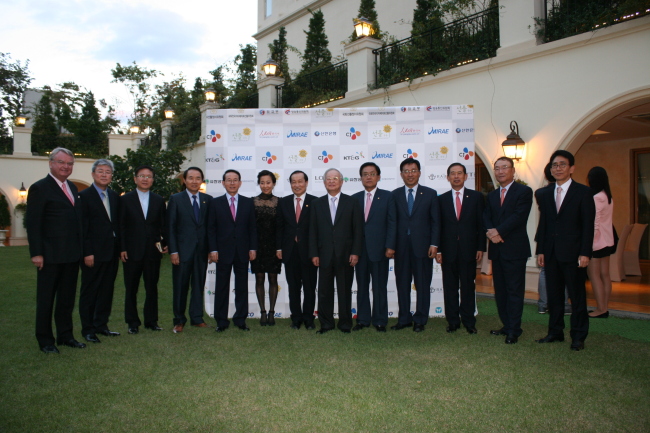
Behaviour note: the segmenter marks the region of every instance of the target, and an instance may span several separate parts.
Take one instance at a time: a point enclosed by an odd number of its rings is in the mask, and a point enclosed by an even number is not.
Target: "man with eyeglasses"
[[[526,227],[532,204],[533,193],[531,188],[515,181],[514,160],[504,156],[497,159],[494,164],[495,177],[500,186],[488,194],[483,215],[484,225],[487,230],[486,235],[489,240],[488,257],[492,262],[493,282],[498,313],[503,326],[499,329],[490,331],[491,335],[505,336],[505,344],[516,344],[522,332],[521,323],[524,302],[526,263],[531,254],[530,245]]]
[[[214,309],[214,317],[217,324],[216,332],[223,332],[229,327],[228,312],[231,274],[234,269],[235,276],[235,311],[232,317],[234,325],[243,331],[251,331],[245,322],[248,315],[248,271],[249,261],[255,260],[258,246],[258,242],[254,204],[252,198],[241,196],[238,192],[242,184],[241,175],[237,170],[229,169],[223,173],[222,182],[227,194],[212,199],[208,206],[208,220],[207,224],[208,244],[210,255],[210,261],[216,263],[216,275]]]
[[[398,330],[413,326],[413,332],[423,332],[429,318],[430,304],[430,287],[433,271],[433,260],[436,255],[440,240],[440,220],[438,196],[435,190],[419,184],[421,165],[417,159],[408,158],[400,163],[400,174],[405,185],[396,189],[392,192],[396,203],[397,215],[397,229],[395,259],[395,271],[399,310],[398,321],[391,329]],[[413,282],[416,292],[416,305],[415,314],[411,314],[411,282]]]
[[[120,336],[118,332],[112,331],[107,327],[112,308],[115,279],[117,275],[120,254],[119,197],[116,192],[108,187],[113,178],[114,166],[112,160],[100,159],[93,163],[91,173],[94,184],[79,193],[83,208],[83,237],[84,241],[81,286],[79,302],[79,313],[82,325],[82,334],[88,342],[100,343],[97,333],[109,337]]]
[[[570,349],[576,351],[583,350],[589,327],[585,283],[587,274],[586,270],[592,255],[595,213],[595,204],[590,188],[575,181],[570,178],[575,169],[575,158],[569,151],[557,150],[551,155],[551,173],[555,180],[555,186],[543,189],[538,194],[538,201],[541,213],[536,236],[538,265],[545,268],[549,316],[548,334],[536,342],[541,343],[564,342],[564,290],[568,290],[572,308],[570,335],[572,339]]]
[[[372,162],[363,163],[359,170],[364,190],[353,195],[363,210],[365,224],[364,229],[365,237],[363,247],[363,251],[355,268],[357,283],[357,323],[352,330],[357,331],[370,326],[371,322],[378,332],[386,332],[388,318],[387,285],[389,270],[389,259],[394,258],[396,237],[396,212],[394,198],[390,192],[376,187],[381,179],[381,170],[378,165]],[[370,279],[372,283],[373,303],[371,310],[370,297]]]
[[[167,252],[165,234],[165,205],[163,197],[150,191],[154,182],[154,169],[150,166],[144,165],[135,169],[134,174],[136,190],[127,193],[121,197],[120,210],[121,259],[123,263],[125,291],[125,320],[128,326],[128,334],[138,334],[141,323],[137,308],[137,294],[141,277],[144,281],[146,296],[144,306],[144,327],[153,331],[163,331],[158,325],[158,284],[162,254]]]
[[[339,320],[338,329],[345,333],[350,333],[352,326],[351,301],[352,297],[351,291],[354,269],[362,252],[363,238],[363,215],[358,201],[348,195],[341,193],[343,178],[339,170],[332,168],[326,171],[323,177],[327,194],[314,200],[310,221],[309,254],[314,265],[319,268],[318,295],[318,314],[321,328],[316,333],[323,334],[334,329],[334,282],[336,281]]]
[[[49,163],[50,173],[44,178],[31,185],[28,192],[26,222],[31,260],[37,269],[36,320],[36,337],[41,351],[47,354],[59,354],[56,344],[76,348],[86,348],[85,344],[77,341],[73,335],[73,327],[72,314],[74,307],[79,266],[83,251],[82,240],[82,205],[75,185],[66,179],[73,173],[74,155],[70,150],[59,147],[50,152]],[[52,313],[53,309],[57,335],[55,340],[52,327]]]

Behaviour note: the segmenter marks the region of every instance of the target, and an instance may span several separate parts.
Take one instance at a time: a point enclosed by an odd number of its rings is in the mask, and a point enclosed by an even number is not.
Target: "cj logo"
[[[277,160],[277,156],[272,154],[270,151],[268,151],[264,154],[266,155],[262,157],[262,161],[264,161],[268,163],[268,164],[272,164],[273,162],[273,161]]]
[[[358,139],[356,138],[361,136],[361,132],[360,131],[356,131],[354,127],[351,127],[349,132],[345,134],[347,135],[345,136],[352,138],[350,139],[355,140]]]
[[[417,153],[412,151],[412,149],[407,149],[407,153],[403,154],[403,157],[406,158],[417,158],[418,156],[418,154]]]
[[[209,133],[206,137],[206,139],[210,140],[212,142],[217,142],[217,140],[221,138],[221,135],[216,133],[213,129],[212,131],[211,129],[210,134]]]
[[[459,156],[464,159],[467,160],[474,156],[474,152],[465,147],[462,152],[459,153]]]
[[[322,161],[323,163],[327,163],[333,159],[333,155],[327,153],[327,151],[322,151],[321,155],[318,156],[318,159]]]

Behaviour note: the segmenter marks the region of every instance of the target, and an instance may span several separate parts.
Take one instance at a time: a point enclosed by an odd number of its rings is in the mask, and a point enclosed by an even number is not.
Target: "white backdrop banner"
[[[252,197],[261,193],[256,183],[257,173],[264,169],[270,170],[278,178],[273,194],[282,197],[291,193],[288,176],[295,170],[303,170],[309,177],[308,193],[318,196],[326,195],[323,179],[324,172],[329,168],[337,168],[342,172],[345,182],[341,192],[350,195],[363,189],[358,168],[365,162],[374,162],[382,169],[382,175],[378,187],[390,191],[404,184],[399,175],[399,164],[406,158],[417,158],[422,166],[421,184],[433,188],[440,194],[451,188],[445,177],[447,168],[452,162],[461,162],[467,167],[468,177],[466,187],[473,188],[475,175],[473,106],[469,105],[427,106],[341,108],[281,109],[213,109],[206,112],[206,173],[207,193],[216,197],[225,193],[221,180],[225,169],[237,169],[242,175],[241,195]],[[431,293],[431,317],[444,317],[442,279],[440,266],[434,262],[433,276],[429,289]],[[288,318],[290,314],[286,280],[282,274],[278,277],[279,291],[275,312],[275,318]],[[216,265],[209,266],[205,289],[205,307],[209,315],[213,317]],[[391,259],[388,286],[389,317],[397,317],[398,309],[393,263]],[[255,291],[255,278],[249,268],[249,317],[261,317]],[[234,274],[231,284],[229,315],[234,314]],[[352,314],[356,319],[356,284],[353,288]],[[412,310],[415,310],[415,291],[412,295]]]

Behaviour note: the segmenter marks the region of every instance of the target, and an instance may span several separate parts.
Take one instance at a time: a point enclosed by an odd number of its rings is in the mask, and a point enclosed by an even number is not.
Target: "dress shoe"
[[[290,327],[292,329],[296,330],[300,329],[301,323],[299,322],[295,323],[292,323]]]
[[[351,333],[351,330],[349,329],[341,329],[341,332],[345,333],[349,333],[347,334]]]
[[[420,332],[424,331],[425,327],[424,325],[420,324],[414,324],[413,329],[414,332]]]
[[[215,329],[215,331],[221,333],[219,332],[223,332],[228,328],[227,326],[223,327],[217,326]]]
[[[352,328],[353,331],[357,331],[361,330],[366,327],[368,327],[368,325],[358,324]]]
[[[572,351],[577,351],[584,350],[584,341],[574,340],[571,345],[570,348]]]
[[[267,326],[268,324],[268,318],[266,310],[262,310],[260,313],[260,325],[263,326]]]
[[[508,335],[505,340],[505,344],[516,344],[518,341],[518,337],[514,335]]]
[[[606,312],[599,315],[593,316],[590,315],[589,318],[593,319],[608,318],[609,316],[609,311],[606,311]]]
[[[313,323],[311,324],[306,324],[305,327],[307,330],[313,330],[315,329],[315,325]]]
[[[466,327],[466,331],[470,334],[477,334],[478,331],[477,331],[476,327]]]
[[[245,324],[243,325],[238,326],[239,329],[243,331],[250,331],[250,328],[246,325]]]
[[[86,341],[94,343],[99,343],[101,342],[97,337],[95,334],[88,334],[84,336],[84,337]]]
[[[173,331],[174,333],[178,333],[183,332],[184,324],[180,323],[173,327]]]
[[[315,332],[318,334],[323,334],[332,330],[334,328],[322,328],[319,330]]]
[[[459,326],[454,326],[450,325],[446,327],[446,332],[448,333],[452,333],[459,329]]]
[[[501,335],[507,335],[507,334],[502,327],[501,329],[497,330],[491,330],[490,333],[492,335],[500,336]]]
[[[386,332],[386,328],[385,326],[377,325],[375,327],[378,333],[379,332],[384,332],[384,333]]]
[[[77,341],[77,340],[73,338],[66,341],[64,341],[57,343],[60,345],[64,345],[73,348],[77,348],[81,349],[86,347],[86,344]]]
[[[549,334],[543,338],[536,340],[534,340],[538,343],[546,343],[559,342],[563,342],[564,340],[564,336],[557,336],[551,335]]]
[[[193,324],[192,326],[199,328],[210,328],[209,324],[208,326],[204,321],[203,323]]]
[[[154,324],[144,326],[146,327],[144,328],[149,329],[153,331],[161,331],[164,329],[158,326],[158,325],[154,323]]]
[[[276,322],[274,317],[275,315],[275,311],[271,310],[269,310],[268,315],[268,326],[274,326]]]
[[[399,330],[413,326],[412,325],[412,323],[404,324],[399,324],[399,323],[390,327],[392,328],[390,329],[395,330]]]
[[[52,345],[47,345],[42,347],[41,346],[41,351],[45,353],[46,354],[58,354],[60,353],[56,346]]]
[[[538,306],[538,313],[541,314],[547,314],[548,310],[546,307]]]
[[[108,329],[104,329],[106,330],[97,331],[96,334],[101,334],[105,336],[111,337],[120,336],[120,334],[119,332],[111,331]]]
[[[137,326],[133,326],[135,327],[129,327],[128,329],[128,333],[131,334],[138,334],[139,332],[139,327]]]

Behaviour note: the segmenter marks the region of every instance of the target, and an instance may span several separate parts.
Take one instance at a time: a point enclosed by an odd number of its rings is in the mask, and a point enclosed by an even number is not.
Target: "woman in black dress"
[[[273,173],[267,170],[263,170],[256,176],[262,193],[254,198],[254,202],[258,237],[258,245],[257,258],[251,262],[251,271],[255,274],[256,282],[256,293],[261,312],[260,326],[275,326],[274,313],[278,290],[277,276],[281,271],[281,262],[276,256],[276,212],[279,198],[271,194],[276,183],[276,179]],[[264,288],[265,274],[268,274],[270,307],[267,315],[265,304],[265,292]]]

